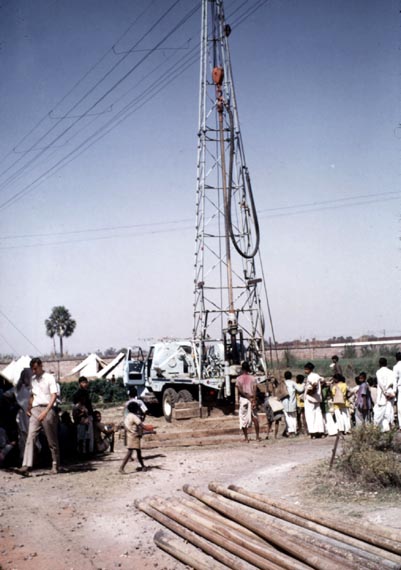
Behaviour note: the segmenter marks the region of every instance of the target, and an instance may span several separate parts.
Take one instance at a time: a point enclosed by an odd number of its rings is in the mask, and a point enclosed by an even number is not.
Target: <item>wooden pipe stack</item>
[[[173,532],[176,537],[160,530],[155,534],[154,541],[161,548],[188,566],[201,570],[222,570],[228,568],[238,570],[252,570],[258,568],[264,570],[357,570],[401,570],[401,531],[354,520],[339,520],[323,513],[314,513],[281,501],[272,500],[265,494],[255,493],[234,485],[226,487],[211,481],[208,494],[196,487],[184,485],[185,498],[164,500],[155,496],[135,503],[139,509]]]

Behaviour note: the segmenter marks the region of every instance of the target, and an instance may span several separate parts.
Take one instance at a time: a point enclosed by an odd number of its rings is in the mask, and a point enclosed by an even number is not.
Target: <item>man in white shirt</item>
[[[57,401],[58,390],[55,378],[52,374],[44,372],[42,362],[39,358],[32,358],[30,365],[32,371],[31,398],[26,412],[29,417],[29,427],[22,465],[17,471],[20,475],[28,476],[33,464],[34,449],[36,438],[43,427],[52,457],[52,473],[58,473],[60,464],[58,437],[58,416],[53,406]]]
[[[398,429],[401,430],[401,352],[397,352],[395,356],[397,361],[393,368],[393,370],[395,377],[395,382],[394,387],[396,391],[397,401],[398,423]]]
[[[376,373],[377,383],[377,399],[374,408],[374,425],[380,427],[381,431],[385,432],[389,431],[394,419],[393,405],[395,396],[395,373],[387,367],[387,358],[379,358],[379,369]]]

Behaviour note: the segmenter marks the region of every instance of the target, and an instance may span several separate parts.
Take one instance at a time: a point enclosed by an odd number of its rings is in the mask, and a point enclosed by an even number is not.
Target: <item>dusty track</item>
[[[159,434],[169,434],[160,443],[148,441],[147,446],[156,448],[144,450],[145,463],[152,468],[146,473],[136,471],[137,463],[128,464],[126,475],[118,475],[118,469],[124,450],[121,439],[117,443],[116,452],[89,463],[72,467],[69,473],[50,476],[47,471],[36,471],[35,476],[25,479],[11,472],[0,471],[0,559],[3,570],[42,570],[131,569],[146,570],[152,568],[171,570],[185,567],[156,548],[153,543],[154,532],[160,527],[134,508],[135,499],[150,495],[180,496],[183,483],[201,486],[205,491],[209,481],[218,480],[226,484],[235,483],[244,487],[310,506],[314,501],[304,493],[308,481],[305,477],[306,467],[312,463],[330,456],[333,439],[312,440],[302,437],[296,439],[242,443],[238,435],[221,435],[209,441],[210,447],[204,435],[193,443],[203,442],[201,447],[173,447],[174,440],[187,446],[188,433],[200,426],[195,422],[185,423],[179,426],[166,426],[163,421],[152,419],[152,423],[160,425]],[[401,510],[398,505],[336,504],[331,503],[325,508],[401,528]],[[214,432],[222,422],[229,431],[230,421],[217,419],[205,424]]]

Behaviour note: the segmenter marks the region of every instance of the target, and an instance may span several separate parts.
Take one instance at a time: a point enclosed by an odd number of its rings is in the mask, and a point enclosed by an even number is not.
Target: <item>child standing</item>
[[[89,455],[90,447],[89,415],[86,405],[85,405],[83,396],[79,396],[78,401],[74,405],[72,410],[72,414],[74,422],[76,426],[77,444],[77,449],[80,456]]]
[[[128,413],[124,419],[124,423],[127,434],[127,453],[123,460],[119,470],[120,473],[124,473],[124,469],[126,465],[131,458],[134,450],[136,450],[137,458],[142,470],[145,472],[146,468],[143,462],[141,451],[141,440],[143,433],[143,415],[140,406],[135,402],[130,402],[127,407]]]
[[[334,410],[338,431],[348,435],[351,429],[351,424],[349,410],[348,392],[345,378],[340,374],[335,374],[333,378],[332,394],[333,398]]]
[[[276,439],[278,435],[279,424],[281,419],[284,415],[282,402],[275,397],[275,391],[277,387],[278,383],[275,378],[267,383],[266,388],[265,404],[264,402],[267,424],[267,432],[266,439],[269,439],[269,435],[272,427],[274,423],[274,438]]]
[[[296,389],[297,411],[297,432],[303,434],[307,434],[307,429],[305,416],[304,401],[305,383],[304,385],[305,376],[299,373],[296,377]]]

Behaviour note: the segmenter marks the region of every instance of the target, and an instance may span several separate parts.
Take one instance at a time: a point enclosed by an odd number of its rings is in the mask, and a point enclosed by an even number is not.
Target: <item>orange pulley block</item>
[[[220,67],[214,67],[212,71],[212,77],[213,81],[216,85],[221,86],[223,82],[224,76],[224,69]]]

